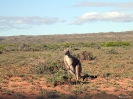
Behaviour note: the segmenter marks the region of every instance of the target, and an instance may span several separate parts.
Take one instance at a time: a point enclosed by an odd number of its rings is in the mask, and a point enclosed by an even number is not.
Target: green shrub
[[[60,48],[61,47],[57,44],[43,44],[43,49],[46,50],[56,50]]]
[[[54,86],[68,83],[70,82],[72,76],[67,73],[67,72],[60,68],[61,69],[57,70],[59,71],[53,74],[49,77],[47,79],[47,83],[53,84],[51,85]]]
[[[89,43],[85,43],[85,47],[90,47],[92,45]]]
[[[35,68],[36,75],[37,74],[42,74],[46,71],[43,70],[45,70],[43,66],[39,65],[38,64]]]
[[[69,43],[65,43],[64,42],[63,47],[67,48],[65,47],[70,47],[72,45]]]
[[[44,67],[47,72],[51,74],[58,72],[59,69],[62,68],[63,68],[63,63],[58,60],[54,61],[50,61],[46,62],[46,65]]]
[[[69,83],[71,79],[72,76],[67,73],[66,70],[65,71],[63,67],[64,63],[58,60],[54,61],[47,61],[45,65],[44,66],[38,65],[34,68],[34,72],[37,74],[41,75],[45,74],[46,75],[51,75],[47,77],[46,78],[47,83],[49,83],[53,85],[54,86],[66,83]]]
[[[38,75],[45,75],[43,74],[47,75],[51,75],[47,77],[46,78],[47,83],[49,83],[53,85],[51,86],[56,86],[57,85],[69,83],[72,77],[72,75],[69,75],[66,70],[64,70],[63,66],[65,64],[57,60],[55,61],[47,61],[45,65],[44,66],[40,65],[38,65],[31,69],[30,72],[34,73]]]
[[[93,48],[97,49],[101,49],[101,46],[97,43],[90,43],[90,47]]]
[[[3,50],[4,48],[4,46],[2,44],[0,47],[0,50]]]
[[[17,51],[18,49],[18,44],[4,44],[0,46],[0,50],[3,51]]]
[[[128,42],[123,42],[120,41],[116,42],[105,42],[101,44],[103,47],[108,47],[121,46],[129,46],[131,44]]]

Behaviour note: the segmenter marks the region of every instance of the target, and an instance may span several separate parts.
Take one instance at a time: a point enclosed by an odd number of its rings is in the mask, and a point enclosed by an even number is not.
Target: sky
[[[43,35],[64,34],[71,34],[88,33],[109,32],[117,32],[128,31],[133,30],[133,0],[0,0],[0,36],[8,36],[29,35]]]

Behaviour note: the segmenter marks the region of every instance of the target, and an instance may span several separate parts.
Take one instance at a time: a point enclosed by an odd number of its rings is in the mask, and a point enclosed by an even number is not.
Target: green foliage
[[[105,42],[101,43],[85,42],[72,42],[74,43],[67,42],[63,43],[59,43],[51,44],[53,43],[49,44],[28,44],[24,43],[16,44],[6,44],[0,45],[0,51],[8,51],[6,52],[13,51],[38,51],[49,50],[47,51],[51,50],[53,51],[57,50],[61,50],[63,48],[72,47],[72,48],[76,47],[78,49],[80,47],[90,47],[96,49],[100,49],[102,47],[108,47],[123,46],[130,46],[130,43],[128,42],[123,42],[120,41],[116,42]]]
[[[120,41],[116,42],[105,42],[101,44],[103,47],[108,47],[121,46],[130,46],[130,43],[128,42],[123,42]]]
[[[57,84],[61,84],[68,83],[70,81],[71,77],[63,68],[63,63],[59,62],[61,61],[55,60],[57,61],[47,61],[45,65],[44,66],[38,65],[31,69],[30,71],[37,74],[37,75],[41,75],[45,74],[46,75],[50,75],[50,77],[46,77],[47,83],[49,83],[53,85],[54,86],[59,85]]]
[[[71,44],[69,43],[63,43],[62,46],[66,48],[71,46]]]
[[[70,82],[71,77],[67,72],[60,68],[57,72],[53,74],[49,77],[47,79],[47,83],[51,83],[52,85],[53,86],[54,86],[67,83]]]
[[[35,66],[33,72],[37,74],[45,74],[43,73],[47,74],[51,74],[56,73],[60,68],[64,68],[61,66],[63,65],[58,62],[60,61],[55,60],[57,61],[47,61],[45,65],[41,66],[43,65],[39,65]]]
[[[101,46],[97,43],[90,43],[90,47],[93,48],[97,49],[101,49]]]
[[[0,50],[3,51],[14,51],[18,50],[18,44],[4,44],[0,46]]]
[[[75,45],[81,47],[85,47],[87,45],[83,42],[78,42],[76,43],[75,44]]]
[[[0,47],[0,50],[3,50],[4,48],[4,46],[2,44]]]
[[[56,60],[54,61],[48,61],[44,67],[47,72],[51,74],[58,72],[59,69],[64,67],[63,66],[63,65],[60,61]]]
[[[61,47],[57,44],[44,44],[43,46],[44,50],[56,50],[60,48]]]
[[[47,83],[51,83],[54,87],[55,86],[59,84],[63,84],[68,82],[66,81],[70,80],[68,78],[72,77],[69,75],[68,74],[63,68],[63,63],[62,63],[58,61],[51,61],[53,62],[48,62],[46,66],[47,68],[46,69],[47,71],[51,76],[47,78]]]
[[[35,68],[36,75],[37,74],[42,74],[46,71],[43,70],[45,70],[43,66],[39,65],[38,64]]]

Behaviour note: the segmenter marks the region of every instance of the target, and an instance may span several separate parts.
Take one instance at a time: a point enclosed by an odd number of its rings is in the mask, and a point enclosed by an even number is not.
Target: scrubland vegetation
[[[15,98],[20,99],[30,99],[28,98],[37,99],[96,99],[116,99],[125,98],[129,99],[133,98],[133,54],[132,56],[133,48],[133,40],[129,37],[133,37],[133,33],[125,33],[120,34],[114,33],[107,33],[103,34],[90,34],[78,35],[72,40],[72,36],[68,36],[71,38],[64,38],[69,35],[63,35],[64,39],[56,35],[57,41],[53,43],[52,42],[42,42],[44,39],[40,39],[31,43],[31,42],[34,37],[29,39],[25,36],[16,37],[1,37],[0,46],[0,98],[5,99]],[[83,69],[82,72],[82,76],[88,75],[83,82],[82,78],[77,85],[75,82],[75,80],[71,75],[67,73],[64,67],[63,59],[64,55],[63,48],[67,48],[65,47],[69,47],[71,54],[76,57],[80,59],[82,64]],[[87,40],[86,35],[92,39],[94,39],[94,42]],[[17,39],[14,43],[14,38],[20,38],[22,37],[21,40]],[[115,37],[115,35],[119,35],[119,37]],[[101,41],[98,39],[95,38],[100,38]]]

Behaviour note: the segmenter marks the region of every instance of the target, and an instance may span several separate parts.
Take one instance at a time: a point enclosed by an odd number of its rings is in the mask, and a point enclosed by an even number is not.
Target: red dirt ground
[[[70,95],[72,95],[71,91],[67,91],[66,89],[68,89],[73,90],[75,86],[78,86],[76,85],[70,85],[72,86],[66,85],[59,85],[55,87],[49,86],[51,85],[46,85],[46,83],[44,79],[42,78],[32,82],[24,81],[23,81],[21,77],[12,77],[8,79],[10,80],[9,81],[8,84],[4,84],[0,85],[0,89],[7,90],[5,92],[1,92],[0,95],[0,99],[16,99],[19,95],[17,97],[17,93],[24,94],[24,99],[36,99],[37,96],[39,96],[39,92],[41,89],[52,90],[57,90],[58,92]],[[131,79],[123,79],[115,81],[121,86],[122,86],[120,90],[117,90],[113,87],[104,87],[104,84],[100,84],[100,87],[97,89],[101,91],[106,91],[107,94],[110,94],[118,96],[121,98],[128,98],[133,99],[133,97],[131,96],[129,97],[127,93],[129,91],[133,91],[133,87],[127,85],[130,84],[127,82],[133,82],[133,80]],[[99,82],[100,83],[106,82],[108,81],[103,78],[100,78],[99,76],[99,78],[91,80],[90,78],[89,81],[90,82],[95,84]],[[90,91],[92,92],[87,92],[90,94],[98,93],[98,91]],[[118,95],[122,94],[126,96],[128,97],[121,97]],[[108,83],[109,83],[113,82],[113,78],[112,80],[109,80]],[[7,91],[9,91],[10,90],[14,92],[10,93],[6,92]],[[81,97],[82,97],[85,95],[83,94],[78,95]],[[30,77],[29,78],[30,80]]]

